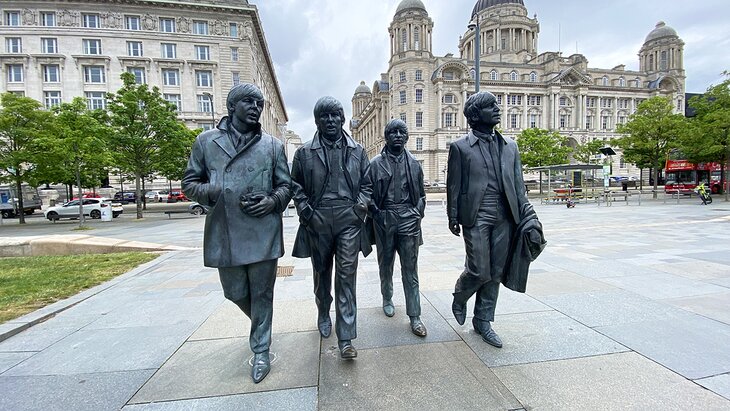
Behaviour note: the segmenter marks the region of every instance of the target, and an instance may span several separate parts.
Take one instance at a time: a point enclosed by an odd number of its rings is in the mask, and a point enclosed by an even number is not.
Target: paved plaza
[[[284,256],[278,265],[293,266],[293,275],[276,279],[271,372],[261,384],[253,384],[249,376],[248,319],[222,296],[216,270],[202,267],[202,235],[204,218],[151,216],[144,221],[116,220],[111,223],[92,222],[90,235],[158,243],[190,248],[168,253],[128,273],[70,299],[0,326],[0,334],[10,335],[39,319],[48,318],[0,342],[0,410],[111,410],[138,411],[203,410],[333,410],[337,409],[500,410],[630,409],[635,410],[730,410],[730,205],[719,198],[710,206],[699,206],[698,201],[617,203],[610,207],[582,203],[572,210],[563,206],[534,204],[544,225],[548,246],[531,268],[526,295],[502,289],[493,326],[505,343],[501,350],[488,345],[471,329],[471,320],[459,327],[450,311],[451,291],[464,263],[463,241],[449,233],[443,205],[436,201],[427,205],[420,259],[421,316],[429,331],[426,339],[411,335],[399,274],[394,275],[396,315],[389,319],[382,313],[376,253],[361,259],[357,285],[358,313],[357,360],[340,360],[335,336],[322,340],[317,331],[310,261]],[[69,234],[76,223],[0,225],[0,237],[31,235]],[[285,248],[290,254],[297,226],[297,217],[285,218]]]

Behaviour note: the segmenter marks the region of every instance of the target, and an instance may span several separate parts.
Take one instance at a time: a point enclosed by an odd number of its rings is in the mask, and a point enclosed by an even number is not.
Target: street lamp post
[[[468,28],[471,30],[475,30],[475,45],[474,49],[475,71],[475,93],[478,93],[480,90],[480,18],[478,13],[475,14],[473,22],[469,23]]]
[[[211,112],[211,116],[213,124],[212,128],[214,129],[215,127],[215,114],[214,109],[213,96],[212,94],[208,92],[201,93],[208,98],[210,102]]]

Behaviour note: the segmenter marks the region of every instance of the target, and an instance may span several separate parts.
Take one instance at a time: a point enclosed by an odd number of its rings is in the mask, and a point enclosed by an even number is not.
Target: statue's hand
[[[271,196],[263,196],[260,201],[254,203],[250,202],[243,208],[244,212],[254,217],[262,217],[274,211],[276,204],[274,200]]]
[[[449,222],[449,228],[452,233],[456,236],[460,236],[460,226],[458,222],[454,220]]]

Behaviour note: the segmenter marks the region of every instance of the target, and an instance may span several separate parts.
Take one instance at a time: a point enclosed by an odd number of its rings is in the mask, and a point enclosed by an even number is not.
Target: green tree
[[[124,85],[115,93],[108,94],[108,108],[112,130],[112,136],[110,144],[116,164],[121,171],[135,176],[137,218],[143,218],[141,184],[144,177],[166,168],[165,162],[177,160],[187,147],[191,145],[186,135],[181,132],[181,123],[177,118],[174,106],[163,99],[157,86],[151,89],[145,84],[136,84],[134,76],[124,72],[121,76]]]
[[[158,168],[159,174],[171,180],[181,180],[187,165],[188,160],[190,156],[195,139],[202,129],[190,129],[180,122],[177,139],[174,140],[174,144],[169,147],[165,147],[164,151],[168,154],[167,161],[162,162]]]
[[[691,132],[685,134],[681,140],[682,144],[681,150],[692,162],[717,162],[721,164],[721,187],[725,188],[725,183],[728,179],[728,168],[730,164],[730,72],[723,73],[727,78],[719,84],[710,86],[702,96],[695,96],[690,101],[690,106],[695,110],[696,116],[691,120],[692,127]],[[725,201],[729,201],[729,190],[725,190]]]
[[[595,155],[600,153],[599,149],[610,143],[605,141],[596,139],[592,141],[579,145],[573,150],[572,155],[575,160],[581,163],[589,163],[590,158]]]
[[[640,168],[649,168],[653,169],[654,193],[654,199],[657,195],[658,173],[664,166],[668,152],[677,146],[680,135],[686,131],[687,123],[683,115],[674,113],[673,105],[669,98],[656,96],[643,101],[637,108],[636,112],[631,115],[627,123],[619,125],[618,132],[624,135],[614,141],[622,149],[625,160],[634,163]]]
[[[5,93],[0,96],[0,181],[12,182],[15,187],[18,199],[19,222],[25,224],[22,188],[23,183],[27,183],[33,186],[37,186],[37,161],[44,156],[38,139],[45,134],[45,127],[51,123],[51,113],[44,110],[39,102],[30,98],[16,95],[11,93]]]
[[[568,139],[557,132],[536,128],[530,128],[522,131],[517,137],[517,141],[519,146],[522,162],[525,167],[536,167],[568,163],[568,157],[572,149],[567,145]]]

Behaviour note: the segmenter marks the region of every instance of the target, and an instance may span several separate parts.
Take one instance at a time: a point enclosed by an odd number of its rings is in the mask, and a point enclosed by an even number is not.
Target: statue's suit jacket
[[[204,265],[210,267],[234,267],[279,258],[284,254],[282,214],[291,198],[290,189],[291,179],[282,142],[260,130],[238,153],[228,135],[229,120],[225,117],[216,129],[203,132],[196,139],[182,182],[182,188],[186,196],[204,205],[212,207],[206,218],[204,234]],[[261,193],[273,196],[276,204],[275,211],[260,218],[251,216],[243,212],[240,204],[242,195]]]
[[[292,183],[293,199],[296,206],[301,224],[297,233],[292,255],[299,258],[311,257],[311,253],[306,226],[314,211],[317,208],[327,186],[329,175],[325,150],[320,141],[319,133],[315,133],[315,137],[300,147],[295,153],[292,165]],[[367,206],[371,203],[372,185],[368,175],[369,161],[364,148],[343,131],[345,158],[344,176],[350,190],[351,197],[355,202]],[[360,234],[360,250],[366,257],[372,250],[364,224]],[[355,211],[364,223],[366,218],[366,211],[361,212]]]
[[[476,222],[477,213],[487,187],[487,178],[495,178],[495,173],[489,170],[485,173],[486,162],[478,146],[478,138],[471,132],[457,140],[450,145],[448,160],[447,191],[447,214],[450,221],[455,220],[465,227],[472,227]],[[515,224],[519,224],[521,220],[520,212],[522,204],[528,203],[523,182],[521,161],[517,145],[513,139],[505,138],[495,131],[501,146],[501,162],[502,180],[509,211],[514,220]]]

